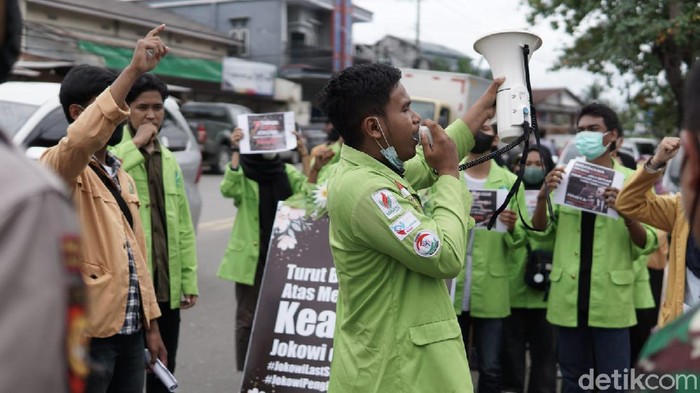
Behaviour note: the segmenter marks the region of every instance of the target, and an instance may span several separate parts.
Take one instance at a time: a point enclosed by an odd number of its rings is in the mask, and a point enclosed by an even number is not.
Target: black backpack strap
[[[125,200],[124,200],[112,179],[111,179],[101,170],[92,165],[88,165],[98,176],[103,183],[106,187],[111,193],[117,202],[124,216],[133,230],[133,218]]]

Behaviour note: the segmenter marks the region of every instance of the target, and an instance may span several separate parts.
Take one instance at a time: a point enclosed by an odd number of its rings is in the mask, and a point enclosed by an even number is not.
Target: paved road
[[[224,199],[219,192],[220,175],[203,175],[200,184],[200,190],[203,200],[203,208],[197,235],[197,242],[199,262],[199,280],[200,298],[195,308],[181,312],[182,319],[176,376],[180,383],[179,393],[225,393],[236,392],[239,387],[242,374],[236,371],[235,362],[234,326],[235,300],[234,284],[216,277],[216,272],[225,250],[235,215],[235,209],[231,200]]]

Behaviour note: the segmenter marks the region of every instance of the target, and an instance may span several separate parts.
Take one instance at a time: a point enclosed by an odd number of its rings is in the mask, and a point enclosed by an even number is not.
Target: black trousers
[[[180,309],[171,309],[169,301],[164,303],[158,302],[162,315],[158,320],[158,324],[161,336],[168,353],[167,361],[168,359],[167,367],[171,373],[175,373],[176,357],[178,346],[180,322]],[[147,393],[166,393],[170,392],[154,374],[149,372],[146,379],[146,389]]]
[[[253,286],[237,283],[235,285],[237,306],[236,315],[235,335],[236,341],[236,353],[237,367],[238,371],[243,371],[251,334],[253,321],[259,296],[264,266],[259,265],[257,269],[254,284]]]
[[[525,392],[526,360],[526,347],[529,343],[529,350],[531,362],[529,373],[529,382],[527,392],[532,393],[545,393],[556,392],[556,364],[557,360],[556,343],[556,329],[546,321],[546,309],[511,308],[511,315],[506,318],[504,325],[504,339],[502,360],[503,380],[503,386],[506,391]]]

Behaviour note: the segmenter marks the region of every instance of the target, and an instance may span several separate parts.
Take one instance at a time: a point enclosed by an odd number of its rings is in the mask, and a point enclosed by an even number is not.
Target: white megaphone
[[[485,57],[490,66],[493,77],[505,76],[505,80],[497,94],[496,111],[498,135],[502,142],[509,143],[521,136],[523,132],[522,125],[524,121],[530,122],[530,98],[527,90],[522,48],[527,44],[529,47],[528,62],[532,55],[542,44],[541,38],[535,34],[522,30],[507,30],[488,34],[477,40],[474,44],[474,50]]]

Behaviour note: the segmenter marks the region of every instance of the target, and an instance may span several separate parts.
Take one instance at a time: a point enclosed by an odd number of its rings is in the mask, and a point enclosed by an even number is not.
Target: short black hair
[[[169,95],[167,85],[154,75],[150,73],[144,74],[136,81],[127,95],[125,101],[128,106],[139,97],[142,93],[150,91],[157,91],[160,93],[163,103]]]
[[[608,130],[616,129],[618,132],[618,137],[623,137],[623,130],[616,112],[611,108],[606,105],[595,102],[587,105],[582,108],[577,119],[577,123],[583,116],[602,117],[605,125]]]
[[[694,133],[700,134],[700,62],[696,62],[688,74],[684,89],[684,111],[683,128]]]
[[[59,98],[68,123],[72,123],[74,121],[71,117],[69,108],[72,104],[76,104],[85,107],[116,80],[118,74],[105,68],[88,65],[78,65],[70,70],[66,75],[62,81],[59,94]]]
[[[358,147],[363,138],[360,130],[362,120],[371,115],[383,116],[392,92],[397,86],[401,77],[401,72],[397,68],[383,64],[372,63],[352,66],[332,76],[319,95],[318,99],[320,108],[326,113],[334,128],[343,138],[345,143],[352,147]]]

